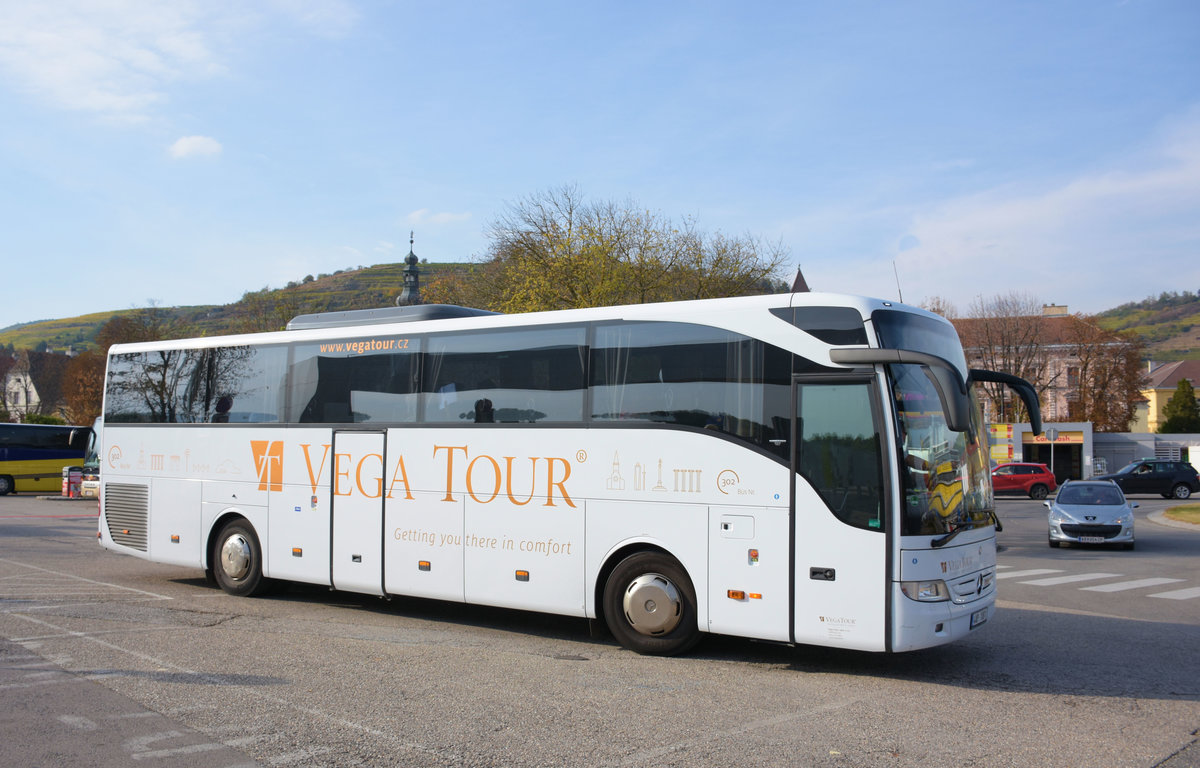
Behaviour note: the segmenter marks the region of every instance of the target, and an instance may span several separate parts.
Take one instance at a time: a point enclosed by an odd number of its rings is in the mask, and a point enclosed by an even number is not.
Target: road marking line
[[[1029,576],[1035,576],[1054,573],[1063,573],[1063,569],[1029,569],[1029,570],[1005,572],[996,574],[996,579],[1019,578]]]
[[[1189,588],[1154,594],[1149,595],[1149,597],[1178,600],[1185,600],[1200,597],[1200,587]]]
[[[210,742],[160,750],[130,753],[130,757],[134,760],[155,759],[187,755],[208,751],[226,749],[224,744]]]
[[[271,757],[268,762],[272,765],[302,765],[311,764],[316,756],[332,752],[333,749],[320,747],[302,749],[295,752],[282,754]]]
[[[28,689],[73,683],[76,679],[66,676],[53,679],[45,679],[30,683],[0,683],[0,691]]]
[[[261,699],[325,721],[343,727],[357,731],[393,747],[439,758],[440,762],[463,763],[463,756],[449,748],[428,745],[422,742],[407,740],[397,734],[320,709],[303,705],[281,696],[275,696],[248,686],[237,685],[244,695]],[[22,614],[12,614],[16,618],[60,631],[60,636],[76,638],[154,665],[159,669],[174,670],[214,684],[227,685],[225,681],[206,673],[199,672],[175,663],[103,640],[94,634],[69,630],[45,620]]]
[[[56,576],[75,581],[144,595],[159,599],[168,600],[174,599],[168,596],[106,582],[97,581],[77,576],[72,574],[55,571],[6,558],[0,558],[0,563],[12,565]]]
[[[1157,577],[1159,578],[1149,578],[1081,588],[1081,591],[1114,592],[1150,587],[1179,582],[1184,581],[1181,579],[1167,578]]]
[[[83,716],[67,715],[60,715],[57,719],[64,724],[84,731],[93,731],[98,730],[99,726],[93,721]]]
[[[1025,581],[1019,583],[1042,586],[1052,586],[1076,582],[1108,578],[1120,577],[1123,574],[1105,573],[1087,573]]]

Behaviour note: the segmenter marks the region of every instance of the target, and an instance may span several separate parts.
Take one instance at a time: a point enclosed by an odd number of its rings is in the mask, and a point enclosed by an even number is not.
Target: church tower
[[[407,306],[418,305],[422,303],[420,295],[420,282],[418,264],[418,258],[413,251],[413,233],[410,231],[410,251],[405,260],[407,265],[404,271],[404,286],[396,301],[396,306]]]

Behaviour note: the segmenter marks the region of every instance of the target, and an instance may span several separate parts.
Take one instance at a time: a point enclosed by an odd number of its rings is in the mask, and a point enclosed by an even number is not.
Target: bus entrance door
[[[792,511],[794,522],[794,642],[884,651],[887,545],[885,530],[887,495],[884,491],[879,400],[874,376],[822,376],[798,377],[794,382],[795,425],[792,455]]]
[[[332,586],[336,589],[379,595],[383,594],[382,542],[385,433],[362,431],[335,431],[333,438],[332,507]]]

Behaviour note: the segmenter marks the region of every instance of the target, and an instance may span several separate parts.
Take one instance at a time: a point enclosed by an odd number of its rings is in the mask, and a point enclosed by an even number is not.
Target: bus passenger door
[[[336,589],[378,595],[383,595],[383,565],[382,561],[385,447],[385,432],[335,431],[333,436],[332,491],[332,515],[331,568],[332,586]]]
[[[887,578],[886,493],[883,481],[882,449],[884,445],[878,391],[874,377],[848,375],[795,377],[793,384],[794,424],[791,452],[794,565],[794,641],[866,650],[885,650]]]

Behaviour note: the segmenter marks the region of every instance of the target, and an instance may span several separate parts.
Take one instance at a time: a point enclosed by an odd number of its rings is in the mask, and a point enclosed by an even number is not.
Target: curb
[[[1166,517],[1164,512],[1160,511],[1151,514],[1146,517],[1149,521],[1159,525],[1183,530],[1200,531],[1200,525],[1170,519]]]

